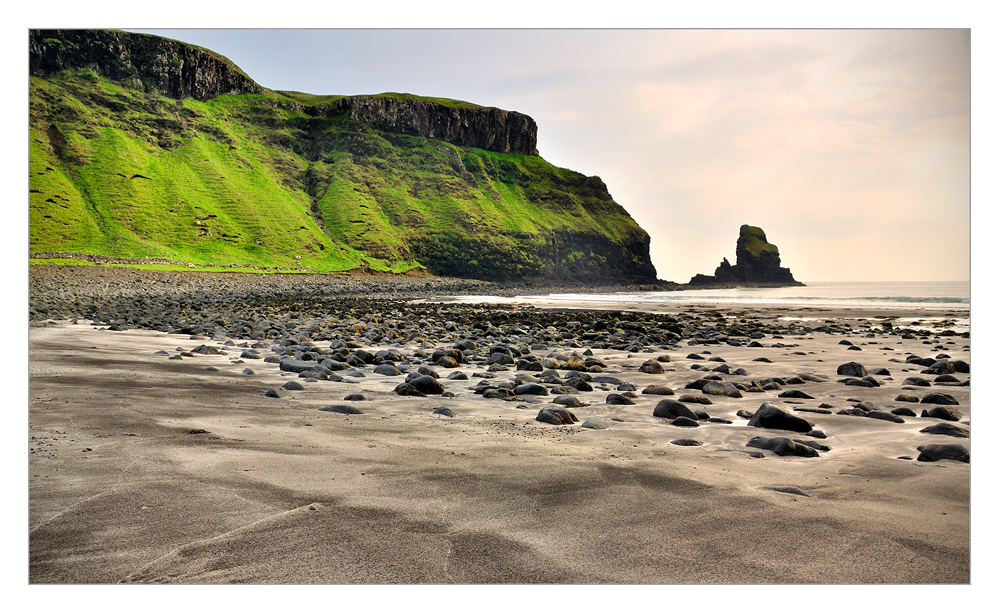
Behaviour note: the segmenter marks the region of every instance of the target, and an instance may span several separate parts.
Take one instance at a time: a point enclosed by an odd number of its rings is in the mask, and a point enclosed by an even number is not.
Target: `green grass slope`
[[[397,273],[425,266],[433,272],[484,278],[510,278],[524,276],[586,277],[603,270],[649,276],[648,235],[613,201],[602,181],[550,165],[539,157],[497,153],[419,137],[383,133],[331,110],[338,97],[286,92],[218,96],[206,101],[169,99],[134,83],[115,83],[86,68],[74,68],[46,78],[30,77],[30,251],[63,251],[126,258],[163,258],[205,265],[245,264],[326,272],[363,268]],[[475,107],[459,101],[424,99],[448,106]]]

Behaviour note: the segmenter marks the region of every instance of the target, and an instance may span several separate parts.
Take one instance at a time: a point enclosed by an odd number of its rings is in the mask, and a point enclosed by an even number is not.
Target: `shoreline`
[[[36,318],[29,327],[30,583],[411,583],[766,584],[969,583],[971,464],[957,460],[919,461],[920,446],[970,445],[972,439],[924,432],[928,428],[971,431],[968,334],[882,328],[882,313],[860,310],[821,313],[819,322],[793,319],[813,312],[799,309],[672,305],[669,315],[629,310],[418,302],[447,285],[369,284],[369,297],[357,297],[357,284],[237,286],[231,277],[209,286],[176,286],[162,276],[106,275],[74,279],[59,274],[35,282],[34,308],[46,303],[52,315],[98,303],[99,320]],[[812,434],[750,425],[749,418],[768,402],[813,424]],[[815,456],[789,456],[748,445],[757,437],[805,442]],[[919,416],[936,405],[918,401],[934,392],[954,397],[959,420]],[[654,413],[661,402],[681,401],[699,419],[688,427]],[[945,355],[956,371],[951,382],[906,359]],[[863,364],[879,386],[847,385],[838,367],[853,362]],[[425,396],[400,395],[397,390],[421,372],[441,387]],[[538,419],[562,408],[578,421],[557,426]],[[330,372],[300,370],[309,364],[329,364]],[[929,379],[927,388],[905,383],[913,376]]]

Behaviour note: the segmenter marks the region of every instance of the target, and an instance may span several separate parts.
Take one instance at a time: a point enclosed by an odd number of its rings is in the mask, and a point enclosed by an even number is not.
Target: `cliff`
[[[398,94],[367,96],[328,96],[272,91],[255,83],[230,61],[208,50],[158,37],[111,31],[31,31],[30,36],[30,251],[67,252],[114,258],[149,258],[230,267],[237,264],[321,272],[357,269],[394,272],[427,270],[435,274],[492,279],[547,278],[551,279],[656,281],[649,257],[649,237],[609,193],[603,181],[551,165],[537,154],[535,122],[527,115],[453,100]]]
[[[166,96],[177,99],[188,97],[204,100],[223,94],[264,93],[264,89],[248,77],[226,58],[203,48],[160,37],[109,30],[31,30],[29,34],[29,59],[30,75],[38,77],[49,77],[64,70],[90,67],[101,77],[142,86]]]
[[[469,105],[460,105],[421,100],[411,96],[395,94],[384,94],[379,96],[355,96],[342,98],[336,102],[337,110],[347,110],[350,117],[383,131],[446,141],[462,147],[473,147],[490,151],[536,156],[537,126],[531,117],[515,112]]]
[[[737,264],[733,267],[725,257],[715,271],[714,276],[699,274],[693,277],[688,284],[698,286],[792,286],[805,285],[794,279],[789,269],[780,266],[780,256],[777,246],[768,242],[764,231],[760,228],[745,224],[741,226],[736,248]]]

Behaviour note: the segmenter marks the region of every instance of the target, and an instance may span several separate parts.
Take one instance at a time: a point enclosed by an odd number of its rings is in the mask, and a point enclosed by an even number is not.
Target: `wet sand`
[[[931,404],[894,402],[906,377],[920,374],[921,366],[902,362],[909,353],[933,357],[943,345],[951,359],[969,361],[968,339],[849,335],[861,352],[840,344],[844,336],[819,333],[760,341],[765,347],[691,346],[653,354],[596,349],[593,354],[608,365],[604,373],[636,385],[636,405],[607,405],[605,399],[615,386],[578,394],[588,406],[572,409],[581,422],[557,427],[534,419],[553,396],[524,397],[518,402],[482,398],[471,390],[483,365],[460,365],[470,381],[445,379],[454,369],[435,367],[453,398],[397,396],[393,390],[405,377],[377,375],[369,365],[351,382],[316,381],[280,400],[262,393],[297,377],[259,359],[234,365],[238,352],[171,360],[153,353],[217,342],[146,330],[107,331],[86,323],[58,323],[30,328],[30,583],[575,583],[608,584],[968,583],[970,578],[970,464],[955,461],[917,462],[918,446],[934,443],[971,445],[970,440],[919,432],[937,418],[906,417],[904,424],[835,413],[865,399],[886,409],[909,407],[918,415]],[[648,384],[665,384],[684,395],[684,384],[702,376],[691,364],[714,366],[711,356],[750,373],[726,382],[814,373],[828,380],[787,387],[806,391],[814,400],[777,398],[778,391],[711,397],[712,405],[690,405],[731,423],[702,423],[696,428],[675,426],[651,413],[661,396],[637,394]],[[803,437],[798,433],[750,427],[737,411],[755,412],[764,401],[773,401],[825,432],[828,450],[813,458],[783,456],[745,446],[755,435]],[[877,389],[838,384],[837,365],[851,361],[890,371]],[[945,392],[957,398],[964,428],[970,428],[969,386],[931,386],[911,393]],[[370,400],[351,403],[364,413],[351,416],[319,409],[361,392]],[[638,373],[641,362],[665,352],[664,374]],[[760,317],[798,316],[802,312],[773,309]],[[833,406],[831,415],[803,412],[822,403]],[[703,445],[685,447],[670,442],[693,437]],[[879,317],[852,311],[822,317]],[[603,422],[607,429],[581,428],[587,420]],[[452,409],[454,418],[432,413],[441,405]],[[511,369],[492,382],[523,374]],[[689,352],[700,352],[705,360],[686,359]]]

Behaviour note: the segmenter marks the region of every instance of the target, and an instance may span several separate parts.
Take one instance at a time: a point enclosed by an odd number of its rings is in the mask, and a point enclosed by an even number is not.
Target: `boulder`
[[[818,457],[818,451],[810,446],[800,444],[786,437],[767,437],[757,436],[750,440],[745,446],[752,447],[771,451],[780,456]]]
[[[948,407],[938,406],[930,410],[923,410],[921,413],[921,417],[937,418],[943,420],[956,422],[962,419],[962,414],[959,410]]]
[[[748,426],[806,433],[812,430],[814,425],[810,422],[800,417],[791,414],[774,404],[769,402],[764,402],[749,421]]]
[[[665,372],[663,368],[660,363],[654,360],[646,360],[639,368],[639,372],[651,374],[664,374]]]
[[[571,412],[567,409],[555,408],[546,408],[539,411],[536,420],[542,422],[558,425],[571,425],[576,422],[579,422],[578,418]]]
[[[856,362],[849,362],[840,365],[837,370],[837,375],[843,375],[861,378],[868,376],[868,371],[864,366]]]
[[[549,395],[548,389],[543,385],[535,383],[526,383],[515,386],[513,393],[518,396],[525,395],[531,395],[542,396]]]
[[[670,399],[662,399],[655,407],[653,413],[654,417],[668,418],[671,419],[683,416],[697,421],[698,416],[685,405],[677,401]]]
[[[961,445],[955,444],[929,444],[917,448],[920,453],[916,461],[925,462],[936,462],[942,460],[954,460],[966,463],[970,463],[970,455],[968,449]]]

